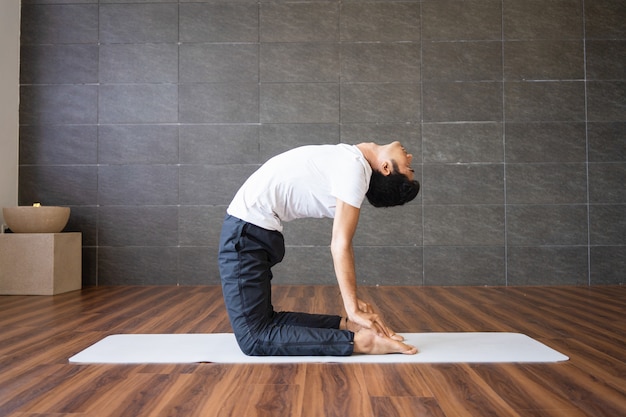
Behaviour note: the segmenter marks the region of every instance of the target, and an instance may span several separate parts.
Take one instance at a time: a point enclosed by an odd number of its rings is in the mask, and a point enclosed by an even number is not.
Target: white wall
[[[20,0],[0,0],[0,58],[0,107],[0,207],[16,205],[18,196],[18,132],[19,114],[18,110],[19,102],[19,43],[20,21]],[[0,221],[4,223],[2,215],[0,210]]]

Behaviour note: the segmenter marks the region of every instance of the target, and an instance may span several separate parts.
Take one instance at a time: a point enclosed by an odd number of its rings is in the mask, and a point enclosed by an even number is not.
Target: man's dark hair
[[[407,176],[400,173],[396,162],[392,160],[393,171],[390,175],[385,175],[379,171],[373,170],[368,190],[366,196],[369,202],[375,207],[390,207],[404,204],[414,199],[417,195],[420,189],[420,183],[416,180],[410,181]]]

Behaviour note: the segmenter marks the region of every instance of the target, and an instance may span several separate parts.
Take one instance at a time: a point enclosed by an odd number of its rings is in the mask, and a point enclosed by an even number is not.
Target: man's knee
[[[257,338],[256,338],[249,334],[245,335],[247,336],[242,336],[236,335],[236,339],[239,346],[241,350],[245,355],[250,356],[263,356],[263,354],[258,348],[259,344]]]

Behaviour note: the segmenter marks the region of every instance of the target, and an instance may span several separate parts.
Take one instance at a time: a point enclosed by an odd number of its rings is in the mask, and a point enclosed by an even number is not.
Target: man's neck
[[[378,155],[377,151],[378,145],[372,142],[367,143],[360,143],[355,146],[361,151],[361,152],[367,161],[370,165],[372,169],[376,169],[376,165],[378,160]]]

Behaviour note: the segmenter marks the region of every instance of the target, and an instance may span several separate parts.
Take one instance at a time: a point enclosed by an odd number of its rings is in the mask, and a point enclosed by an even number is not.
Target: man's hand
[[[378,313],[377,314],[372,305],[360,299],[357,299],[358,310],[348,314],[348,319],[358,326],[357,331],[361,328],[365,328],[370,329],[377,333],[381,337],[385,336],[398,341],[403,341],[404,339],[402,336],[397,334],[386,325]]]

